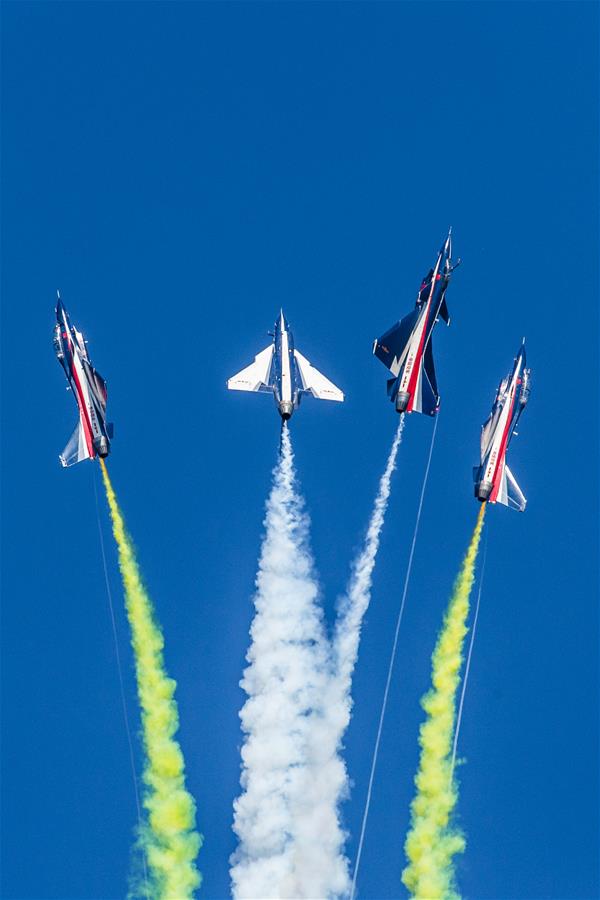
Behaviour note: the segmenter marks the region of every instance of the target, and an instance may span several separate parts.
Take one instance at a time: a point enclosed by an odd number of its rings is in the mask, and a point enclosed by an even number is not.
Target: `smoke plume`
[[[185,786],[184,757],[175,736],[179,724],[177,704],[174,698],[176,683],[166,674],[163,656],[164,640],[149,597],[143,585],[133,546],[127,531],[105,464],[101,458],[100,463],[109,506],[125,593],[126,607],[135,659],[137,686],[142,715],[142,735],[145,754],[143,804],[149,818],[140,839],[148,863],[150,884],[141,886],[139,890],[161,900],[189,900],[202,880],[195,863],[202,839],[195,829],[195,803]]]
[[[337,622],[330,651],[330,676],[319,695],[319,714],[313,722],[309,737],[309,755],[312,770],[317,774],[303,787],[303,809],[296,810],[301,827],[308,832],[315,815],[319,821],[330,823],[326,831],[316,833],[313,827],[314,840],[321,843],[329,859],[336,861],[339,877],[334,884],[330,882],[328,894],[312,894],[312,897],[348,895],[350,891],[348,864],[343,851],[345,835],[340,824],[340,805],[349,793],[349,780],[341,754],[343,736],[349,724],[352,706],[352,678],[357,658],[362,621],[370,601],[372,577],[390,492],[390,485],[404,426],[404,415],[400,419],[384,471],[381,478],[363,545],[354,563],[347,591],[340,604]]]
[[[391,478],[396,466],[397,453],[401,442],[404,426],[404,414],[401,414],[397,429],[383,474],[382,474],[363,546],[352,567],[352,572],[347,592],[341,603],[335,631],[333,647],[335,663],[335,684],[343,710],[340,722],[344,726],[339,735],[340,739],[349,721],[352,703],[350,692],[352,677],[356,663],[362,622],[371,598],[372,577],[391,488]]]
[[[468,550],[456,581],[432,658],[432,686],[421,702],[427,716],[420,729],[419,742],[421,749],[419,767],[415,780],[417,791],[411,806],[411,826],[405,842],[405,849],[409,864],[402,873],[402,880],[412,896],[421,900],[447,900],[457,897],[454,882],[453,857],[464,850],[465,838],[450,820],[457,801],[457,790],[451,767],[452,741],[456,716],[456,693],[459,685],[470,593],[474,580],[476,559],[484,522],[485,504],[482,504]]]
[[[308,544],[308,520],[296,487],[292,447],[287,425],[283,425],[280,455],[266,509],[265,528],[256,581],[255,611],[247,666],[241,684],[248,697],[240,714],[245,737],[242,752],[242,793],[234,803],[234,828],[240,843],[232,858],[231,874],[234,898],[323,898],[343,893],[347,888],[347,863],[339,849],[344,842],[332,804],[312,803],[312,791],[333,771],[334,778],[343,779],[343,766],[337,761],[328,770],[322,766],[317,736],[322,726],[322,699],[329,680],[329,656],[318,599],[318,587]]]

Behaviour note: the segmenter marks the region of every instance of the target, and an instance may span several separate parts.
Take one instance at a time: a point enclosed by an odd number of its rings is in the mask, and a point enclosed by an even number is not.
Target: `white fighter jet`
[[[342,402],[345,394],[315,368],[309,362],[294,346],[293,337],[282,310],[275,324],[272,343],[257,355],[253,363],[242,370],[227,381],[228,390],[272,393],[280,415],[283,421],[289,420],[294,410],[299,406],[302,395],[308,393],[319,399]]]

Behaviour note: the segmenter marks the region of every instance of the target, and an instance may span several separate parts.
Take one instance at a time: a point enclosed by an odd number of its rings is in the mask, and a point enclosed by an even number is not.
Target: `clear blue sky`
[[[7,898],[120,898],[125,893],[135,811],[96,527],[91,464],[64,472],[57,461],[77,416],[50,343],[56,287],[89,340],[93,360],[108,381],[115,440],[109,466],[165,633],[167,667],[178,682],[182,743],[205,842],[200,861],[206,898],[227,897],[233,799],[238,790],[240,689],[263,512],[280,426],[271,398],[226,393],[225,381],[269,342],[266,332],[283,305],[301,351],[348,394],[343,407],[307,400],[291,423],[299,470],[313,523],[313,544],[329,620],[361,537],[397,420],[385,396],[385,370],[370,354],[372,340],[408,309],[450,223],[462,261],[447,295],[453,323],[433,336],[442,401],[437,443],[383,743],[360,882],[365,899],[403,897],[400,876],[417,753],[418,699],[428,685],[429,659],[448,594],[477,512],[471,481],[482,420],[524,334],[533,371],[533,396],[511,450],[511,466],[530,502],[526,515],[492,507],[485,589],[464,720],[459,815],[469,839],[457,876],[467,898],[569,899],[598,897],[597,326],[598,5],[592,3],[8,3],[2,8],[3,460],[3,896]],[[354,854],[377,715],[432,422],[414,415],[407,423],[360,653],[346,755],[355,787],[344,811]],[[131,658],[113,549],[108,543],[130,710],[137,725]]]

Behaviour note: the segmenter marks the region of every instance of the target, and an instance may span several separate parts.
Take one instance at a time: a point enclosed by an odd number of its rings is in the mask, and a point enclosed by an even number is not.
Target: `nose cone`
[[[449,261],[451,260],[452,252],[452,227],[450,227],[448,234],[444,243],[440,251],[445,259]]]
[[[517,362],[521,362],[521,367],[524,368],[526,364],[526,355],[525,342],[525,338],[523,338],[522,344],[519,349],[517,356]]]
[[[57,292],[56,317],[60,327],[70,331],[71,325],[68,313],[58,291]]]
[[[284,313],[282,309],[280,309],[280,313],[276,325],[280,332],[287,331],[288,329],[288,324]]]
[[[57,291],[56,313],[57,321],[62,324],[63,319],[66,315],[66,311],[63,303],[61,299],[59,291]]]

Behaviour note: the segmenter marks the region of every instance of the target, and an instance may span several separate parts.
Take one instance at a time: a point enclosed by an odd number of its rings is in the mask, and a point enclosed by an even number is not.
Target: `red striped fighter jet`
[[[531,370],[526,367],[524,339],[511,371],[500,383],[490,416],[482,427],[480,465],[473,469],[476,498],[482,502],[501,503],[523,512],[527,502],[506,462],[506,453],[513,435],[517,434],[516,427],[530,396]]]
[[[345,394],[315,368],[310,363],[294,346],[294,340],[283,312],[281,310],[273,333],[269,332],[273,339],[272,344],[259,353],[252,364],[248,366],[227,381],[228,390],[272,393],[280,415],[283,421],[289,420],[295,410],[299,405],[303,394],[308,393],[319,399],[342,402]]]
[[[393,376],[387,383],[387,392],[398,413],[417,412],[433,416],[438,413],[440,402],[434,365],[431,339],[434,326],[441,318],[449,325],[450,319],[446,299],[446,292],[452,271],[460,264],[460,259],[452,266],[451,229],[439,252],[435,265],[424,278],[418,293],[415,309],[373,342],[373,353],[391,372]]]
[[[113,424],[106,421],[107,388],[105,380],[92,366],[83,334],[71,325],[68,314],[58,294],[57,295],[56,315],[57,321],[54,331],[54,347],[59,362],[63,368],[68,382],[68,388],[73,391],[79,409],[79,420],[73,434],[59,458],[64,468],[86,459],[94,459],[97,455],[104,458],[110,453],[110,442],[113,435]]]

